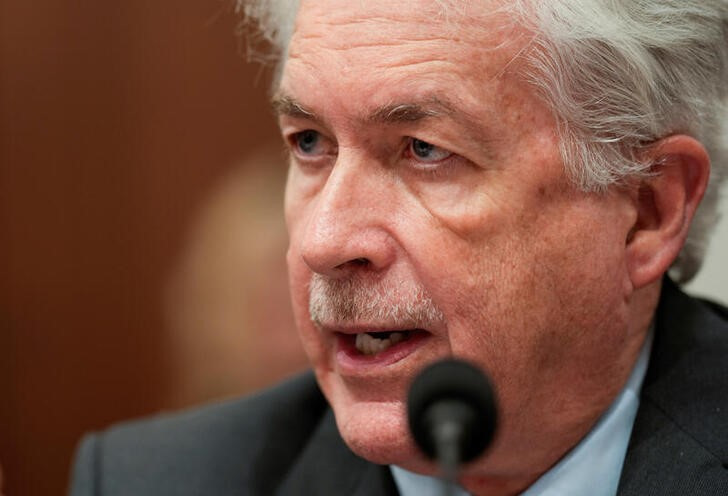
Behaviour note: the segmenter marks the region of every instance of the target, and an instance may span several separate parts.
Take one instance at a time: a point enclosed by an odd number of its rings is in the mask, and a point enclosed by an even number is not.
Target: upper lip
[[[428,329],[416,324],[409,325],[385,324],[387,323],[379,324],[345,323],[323,323],[318,326],[325,332],[353,335],[371,332],[398,332],[418,330],[428,332],[432,332]]]

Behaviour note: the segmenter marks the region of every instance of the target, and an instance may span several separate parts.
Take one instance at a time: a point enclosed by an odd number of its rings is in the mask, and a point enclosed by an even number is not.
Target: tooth
[[[371,341],[373,341],[373,338],[367,334],[361,333],[363,334],[357,334],[355,344],[357,350],[366,355],[371,354]]]
[[[404,339],[405,334],[400,332],[393,332],[388,338],[380,339],[365,333],[357,334],[355,341],[355,346],[358,351],[365,355],[373,355],[379,353],[400,342]]]
[[[366,334],[357,334],[356,339],[355,345],[358,351],[366,355],[370,354],[369,351],[369,339],[367,339],[371,337]]]
[[[365,346],[365,350],[364,351],[366,355],[373,355],[375,352],[375,348],[376,344],[374,338],[368,335],[366,335],[366,337],[364,341]]]
[[[370,355],[374,355],[382,351],[381,346],[381,342],[382,341],[377,338],[373,337],[370,336],[370,340],[369,353]]]

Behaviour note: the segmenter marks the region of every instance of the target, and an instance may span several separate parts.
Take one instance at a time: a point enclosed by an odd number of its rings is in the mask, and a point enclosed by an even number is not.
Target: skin
[[[659,295],[660,277],[678,252],[707,179],[707,157],[698,143],[680,137],[648,153],[672,157],[672,172],[650,182],[638,182],[600,194],[575,190],[563,170],[554,118],[520,76],[523,62],[519,56],[529,36],[492,8],[456,9],[444,19],[436,2],[350,2],[319,0],[302,2],[275,103],[283,136],[292,151],[285,206],[290,243],[287,257],[293,305],[298,331],[323,391],[334,410],[340,432],[351,449],[366,459],[432,475],[437,469],[419,455],[408,434],[405,415],[405,394],[414,375],[433,360],[454,354],[487,369],[497,388],[501,424],[488,454],[464,469],[460,483],[474,495],[516,494],[537,479],[585,435],[623,387],[641,347]],[[335,333],[397,327],[398,322],[333,321],[314,324],[308,311],[312,277],[327,281],[350,280],[369,288],[417,288],[425,291],[444,318],[427,324],[427,338],[395,362],[354,366],[341,361]],[[408,291],[388,291],[384,306],[402,304]],[[424,157],[412,151],[412,137],[434,145]],[[696,162],[697,173],[684,172]]]

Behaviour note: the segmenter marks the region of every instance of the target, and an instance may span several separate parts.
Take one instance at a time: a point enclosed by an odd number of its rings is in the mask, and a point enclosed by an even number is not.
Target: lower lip
[[[418,331],[411,331],[409,337],[405,340],[398,343],[379,353],[371,355],[366,355],[357,350],[355,346],[356,335],[352,335],[336,333],[336,358],[340,369],[344,372],[360,372],[370,369],[391,365],[401,361],[414,353],[431,335],[429,332],[417,330]]]

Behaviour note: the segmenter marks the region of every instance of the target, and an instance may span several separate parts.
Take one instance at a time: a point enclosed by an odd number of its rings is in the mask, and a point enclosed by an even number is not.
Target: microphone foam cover
[[[497,411],[494,390],[488,378],[479,368],[459,359],[448,358],[429,365],[415,378],[409,390],[407,404],[409,426],[415,441],[425,454],[432,459],[436,459],[436,450],[431,427],[428,423],[429,419],[428,410],[437,402],[452,402],[459,403],[472,410],[474,421],[465,426],[465,436],[461,454],[462,462],[470,461],[478,457],[491,442],[497,426]]]

